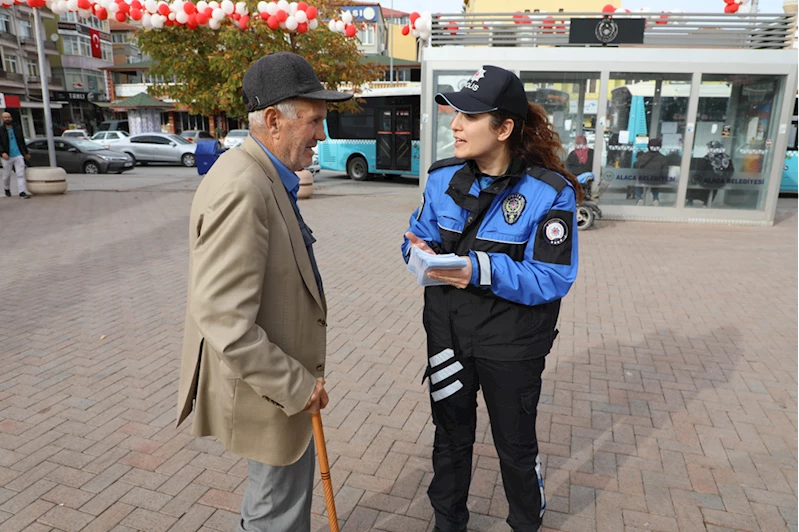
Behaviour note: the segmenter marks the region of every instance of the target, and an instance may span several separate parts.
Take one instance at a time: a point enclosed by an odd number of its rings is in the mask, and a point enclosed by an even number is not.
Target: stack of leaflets
[[[467,259],[451,253],[442,255],[431,254],[421,250],[417,246],[412,246],[410,255],[407,267],[409,271],[416,275],[419,286],[434,286],[447,284],[447,283],[429,278],[426,274],[432,270],[458,270],[467,266]]]

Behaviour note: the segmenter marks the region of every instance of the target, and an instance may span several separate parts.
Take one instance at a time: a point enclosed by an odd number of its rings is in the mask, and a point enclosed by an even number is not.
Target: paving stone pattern
[[[538,423],[549,508],[544,521],[544,531],[797,531],[797,218],[789,211],[771,228],[607,222],[580,236],[581,276],[564,302],[558,342],[547,360]],[[158,191],[145,188],[133,191],[70,193],[64,196],[0,200],[0,531],[233,531],[246,481],[246,463],[213,440],[192,438],[188,426],[174,428],[176,397],[186,285],[189,190]],[[422,532],[432,530],[432,512],[424,492],[430,480],[433,431],[426,388],[420,383],[425,361],[421,292],[402,264],[397,246],[419,196],[416,186],[364,184],[348,195],[320,192],[300,206],[319,241],[316,250],[330,303],[328,361],[330,404],[324,415],[342,531]],[[485,411],[481,407],[470,498],[471,531],[504,532],[507,506]],[[321,487],[317,484],[313,508],[313,530],[328,530]]]

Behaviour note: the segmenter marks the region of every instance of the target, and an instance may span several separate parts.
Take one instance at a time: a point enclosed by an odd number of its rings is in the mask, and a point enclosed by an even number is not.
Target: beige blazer
[[[313,391],[316,378],[324,375],[326,347],[326,302],[317,287],[308,253],[288,194],[267,154],[250,136],[240,146],[223,154],[204,178],[193,199],[190,217],[190,245],[188,295],[177,412],[178,426],[194,410],[192,433],[198,436],[214,436],[235,454],[270,465],[286,465],[296,462],[306,450],[312,436],[311,416],[303,410]]]

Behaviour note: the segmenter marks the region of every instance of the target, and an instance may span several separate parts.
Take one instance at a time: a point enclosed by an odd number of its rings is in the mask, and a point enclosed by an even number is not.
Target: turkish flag
[[[102,58],[102,52],[99,31],[95,29],[90,29],[91,49],[92,57],[97,58]]]

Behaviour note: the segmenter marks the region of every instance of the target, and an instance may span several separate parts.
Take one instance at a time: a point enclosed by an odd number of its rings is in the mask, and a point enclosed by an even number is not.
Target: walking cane
[[[338,523],[332,484],[330,473],[324,432],[320,413],[314,413],[312,418],[315,442],[317,451],[326,505],[328,515],[330,532],[339,532],[339,528]]]

